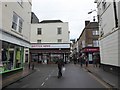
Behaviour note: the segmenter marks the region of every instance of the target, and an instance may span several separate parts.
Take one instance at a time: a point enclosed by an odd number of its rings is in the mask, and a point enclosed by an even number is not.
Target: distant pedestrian
[[[85,63],[86,63],[86,67],[88,67],[88,60],[86,60]]]
[[[84,56],[85,60],[86,67],[88,67],[88,57],[86,56]]]
[[[80,62],[81,68],[83,66],[84,60],[84,58],[82,54],[80,57]]]

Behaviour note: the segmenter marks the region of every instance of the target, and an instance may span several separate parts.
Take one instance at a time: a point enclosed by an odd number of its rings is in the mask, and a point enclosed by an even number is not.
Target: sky
[[[85,27],[85,22],[86,20],[90,20],[92,23],[93,19],[93,16],[97,16],[97,12],[94,11],[93,13],[89,14],[87,13],[90,12],[92,10],[97,9],[96,7],[96,3],[93,2],[96,0],[32,0],[32,11],[36,14],[39,19],[39,21],[46,20],[62,20],[64,22],[68,22],[70,34],[70,39],[75,39],[79,38],[79,35],[80,37],[82,31]]]

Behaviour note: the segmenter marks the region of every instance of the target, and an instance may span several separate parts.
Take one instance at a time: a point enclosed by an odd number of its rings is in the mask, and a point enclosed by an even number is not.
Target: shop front
[[[82,54],[86,55],[88,58],[89,64],[92,64],[93,62],[93,54],[95,53],[99,53],[99,47],[87,47],[85,48],[84,48],[81,50]]]
[[[29,43],[24,40],[21,39],[16,37],[16,36],[11,35],[5,32],[2,32],[2,37],[0,41],[0,47],[1,45],[0,50],[0,56],[1,54],[0,61],[0,73],[3,74],[18,70],[22,70],[23,69],[25,60],[24,61],[25,55],[25,50],[24,52],[25,48],[29,49]],[[28,47],[25,47],[27,44]]]
[[[64,45],[66,44],[32,44],[30,51],[31,59],[31,61],[33,61],[43,64],[48,64],[55,63],[59,56],[63,58],[64,62],[66,63],[69,58],[70,51],[69,44]]]

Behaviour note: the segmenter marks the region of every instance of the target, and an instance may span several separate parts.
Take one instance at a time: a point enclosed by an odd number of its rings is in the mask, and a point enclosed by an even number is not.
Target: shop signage
[[[31,44],[31,48],[70,48],[70,44]]]
[[[99,48],[86,48],[82,51],[87,52],[98,52],[99,50]]]

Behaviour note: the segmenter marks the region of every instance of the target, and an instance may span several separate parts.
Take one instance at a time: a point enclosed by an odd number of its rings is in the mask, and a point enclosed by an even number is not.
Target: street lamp
[[[87,13],[89,14],[93,13],[95,10],[97,12],[95,8],[94,10],[93,10]],[[93,16],[93,21],[95,21],[95,17],[97,16]]]
[[[95,11],[98,12],[95,10],[97,9],[93,10],[87,13],[90,14]]]

